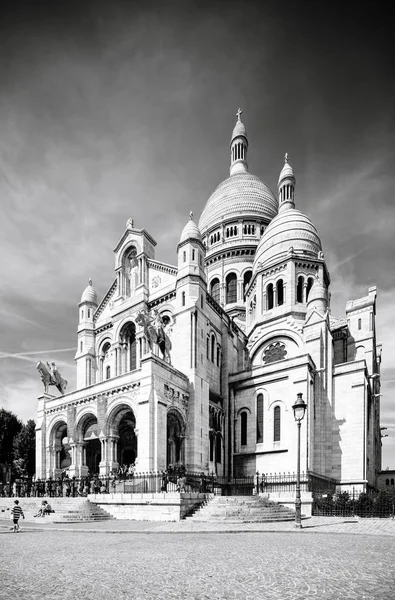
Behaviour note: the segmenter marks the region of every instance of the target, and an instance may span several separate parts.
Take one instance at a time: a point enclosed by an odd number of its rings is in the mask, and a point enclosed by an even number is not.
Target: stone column
[[[226,286],[225,282],[221,282],[223,283],[220,283],[220,305],[223,306],[226,304]]]
[[[243,294],[243,279],[239,278],[237,280],[237,302],[242,304],[244,303]]]
[[[108,442],[106,437],[105,436],[100,438],[101,448],[101,460],[99,464],[99,474],[102,475],[107,475],[109,471],[108,470],[108,461],[107,457],[108,453]]]
[[[135,427],[134,432],[136,436],[137,444],[137,454],[135,462],[136,470],[137,471],[139,471],[139,433],[139,429]]]
[[[69,474],[72,478],[72,476],[76,476],[77,477],[79,475],[77,463],[76,458],[77,453],[76,449],[76,445],[73,441],[73,443],[70,443],[70,450],[69,450],[71,457],[71,464],[69,467]]]

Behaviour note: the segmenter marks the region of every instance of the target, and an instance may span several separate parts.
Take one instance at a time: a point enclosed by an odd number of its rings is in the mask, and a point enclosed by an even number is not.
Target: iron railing
[[[257,471],[256,478],[256,489],[262,492],[296,492],[297,473],[270,473],[260,474]],[[301,491],[308,491],[313,492],[323,491],[335,493],[336,489],[336,480],[326,477],[311,471],[300,472],[300,487]]]
[[[313,516],[328,516],[351,517],[358,516],[362,518],[394,518],[395,512],[395,493],[392,491],[386,491],[363,493],[355,492],[354,489],[352,493],[347,492],[343,492],[335,494],[327,493],[317,493],[313,494],[313,501],[312,512]]]
[[[214,488],[213,476],[197,472],[187,472],[179,468],[166,471],[158,472],[142,472],[118,476],[99,476],[71,477],[65,476],[57,478],[37,479],[20,478],[2,485],[0,489],[0,496],[13,497],[76,497],[102,493],[147,493],[170,492],[191,492],[212,493]]]

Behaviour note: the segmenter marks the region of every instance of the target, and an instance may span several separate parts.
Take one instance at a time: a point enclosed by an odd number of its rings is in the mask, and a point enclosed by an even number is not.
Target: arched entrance
[[[85,445],[85,465],[88,469],[90,474],[99,474],[100,469],[99,467],[101,459],[101,445],[99,435],[97,420],[94,415],[89,415],[85,420],[82,427],[83,441]]]
[[[131,407],[126,404],[122,404],[114,409],[109,417],[109,437],[111,441],[110,462],[110,469],[118,466],[134,464],[138,456],[138,449],[137,436],[135,431],[136,427],[136,420],[135,415]]]
[[[72,461],[71,456],[69,451],[70,449],[67,433],[67,425],[65,422],[56,423],[51,435],[51,446],[53,450],[52,459],[50,456],[47,471],[47,476],[59,477],[62,471],[70,466]]]
[[[135,433],[136,422],[134,414],[131,409],[123,414],[119,423],[118,432],[119,437],[118,444],[118,463],[121,465],[130,465],[134,464],[137,457],[137,437]]]
[[[170,410],[167,415],[167,467],[184,464],[184,441],[185,437],[184,432],[185,427],[181,415],[176,410]]]

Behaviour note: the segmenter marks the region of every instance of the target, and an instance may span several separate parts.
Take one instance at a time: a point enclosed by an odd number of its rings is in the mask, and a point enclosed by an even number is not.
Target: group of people
[[[72,497],[85,496],[96,493],[104,493],[108,492],[108,484],[107,479],[102,478],[97,475],[89,475],[84,477],[78,478],[74,476],[70,478],[66,472],[61,477],[55,478],[50,477],[45,480],[38,479],[26,480],[18,479],[12,483],[0,483],[0,497],[12,497],[16,498],[31,497],[47,497],[51,498],[62,497]]]
[[[134,475],[136,470],[135,465],[134,463],[128,465],[126,464],[119,465],[117,469],[113,472],[113,476],[117,477],[119,479],[132,479]]]

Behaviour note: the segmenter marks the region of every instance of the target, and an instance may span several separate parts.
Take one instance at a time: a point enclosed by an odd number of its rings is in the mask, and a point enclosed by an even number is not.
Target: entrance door
[[[101,459],[101,447],[100,440],[96,438],[91,440],[87,442],[86,451],[86,466],[88,467],[90,474],[99,474],[99,466]]]

